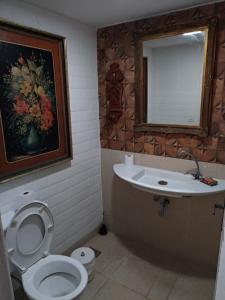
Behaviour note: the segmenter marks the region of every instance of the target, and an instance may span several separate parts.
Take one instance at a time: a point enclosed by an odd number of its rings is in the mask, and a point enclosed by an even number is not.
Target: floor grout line
[[[115,280],[116,279],[112,279],[110,278],[109,280],[113,281],[115,284],[120,285],[125,288],[133,292],[133,293],[138,295],[139,296],[143,297],[147,299],[147,296],[146,296],[131,288],[126,286],[126,285],[120,282]]]
[[[171,295],[173,290],[175,287],[176,283],[180,277],[179,275],[175,280],[172,286],[171,287],[171,288],[167,296],[166,300],[169,300],[170,295]]]
[[[157,275],[151,287],[150,287],[146,296],[148,298],[149,295],[155,284],[157,280],[160,276],[162,272],[162,269]]]
[[[90,300],[94,300],[94,299],[97,295],[105,286],[109,281],[109,280],[107,277],[106,280],[101,287],[100,286],[94,294],[93,297],[92,296]],[[103,275],[102,273],[101,275]]]

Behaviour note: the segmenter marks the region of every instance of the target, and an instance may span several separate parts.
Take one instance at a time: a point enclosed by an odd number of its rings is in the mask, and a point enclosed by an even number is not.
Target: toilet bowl
[[[82,264],[77,261],[65,256],[59,255],[50,255],[42,259],[37,263],[29,268],[22,276],[22,281],[24,289],[29,298],[33,300],[39,299],[44,300],[55,300],[53,299],[62,300],[74,299],[78,297],[86,286],[87,282],[87,273]]]
[[[69,257],[61,255],[50,255],[49,253],[54,225],[53,218],[47,205],[39,201],[35,201],[21,207],[14,213],[9,214],[10,220],[3,216],[3,229],[4,229],[9,259],[21,275],[24,291],[31,300],[70,300],[78,298],[87,285],[88,279],[87,271],[79,261]]]

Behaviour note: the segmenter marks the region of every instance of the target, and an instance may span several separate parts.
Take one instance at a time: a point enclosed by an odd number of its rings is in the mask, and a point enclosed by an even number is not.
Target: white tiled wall
[[[73,148],[74,160],[70,163],[63,163],[56,167],[52,167],[0,185],[0,211],[4,212],[9,209],[18,205],[20,201],[18,195],[22,192],[28,190],[34,190],[36,198],[47,202],[52,211],[55,221],[55,229],[52,250],[55,254],[62,252],[72,245],[77,241],[97,227],[102,222],[102,213],[100,157],[99,127],[98,114],[97,70],[96,39],[96,34],[95,29],[80,23],[64,17],[25,3],[26,2],[11,0],[0,0],[0,18],[20,24],[61,35],[67,37],[69,84]]]

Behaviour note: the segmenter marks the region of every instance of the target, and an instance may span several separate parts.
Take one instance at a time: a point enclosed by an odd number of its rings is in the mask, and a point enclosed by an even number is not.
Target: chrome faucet
[[[196,169],[189,171],[188,171],[184,174],[189,174],[193,175],[194,179],[199,180],[202,178],[202,173],[201,175],[199,164],[197,158],[195,157],[190,149],[182,149],[179,151],[179,155],[181,158],[184,154],[184,156],[189,156],[193,159],[196,164]]]

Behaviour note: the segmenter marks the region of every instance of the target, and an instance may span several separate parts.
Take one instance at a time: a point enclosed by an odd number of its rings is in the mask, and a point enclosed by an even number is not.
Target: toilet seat
[[[16,267],[21,273],[25,272],[28,268],[37,262],[42,258],[48,255],[51,243],[54,224],[52,216],[46,204],[42,202],[38,201],[33,202],[23,206],[17,210],[8,227],[6,233],[6,239],[8,250],[9,259]]]
[[[22,276],[23,286],[26,292],[30,299],[39,300],[70,300],[75,298],[83,291],[87,284],[88,280],[88,276],[86,270],[80,262],[69,257],[61,255],[50,255],[42,259],[34,265],[29,268]]]

